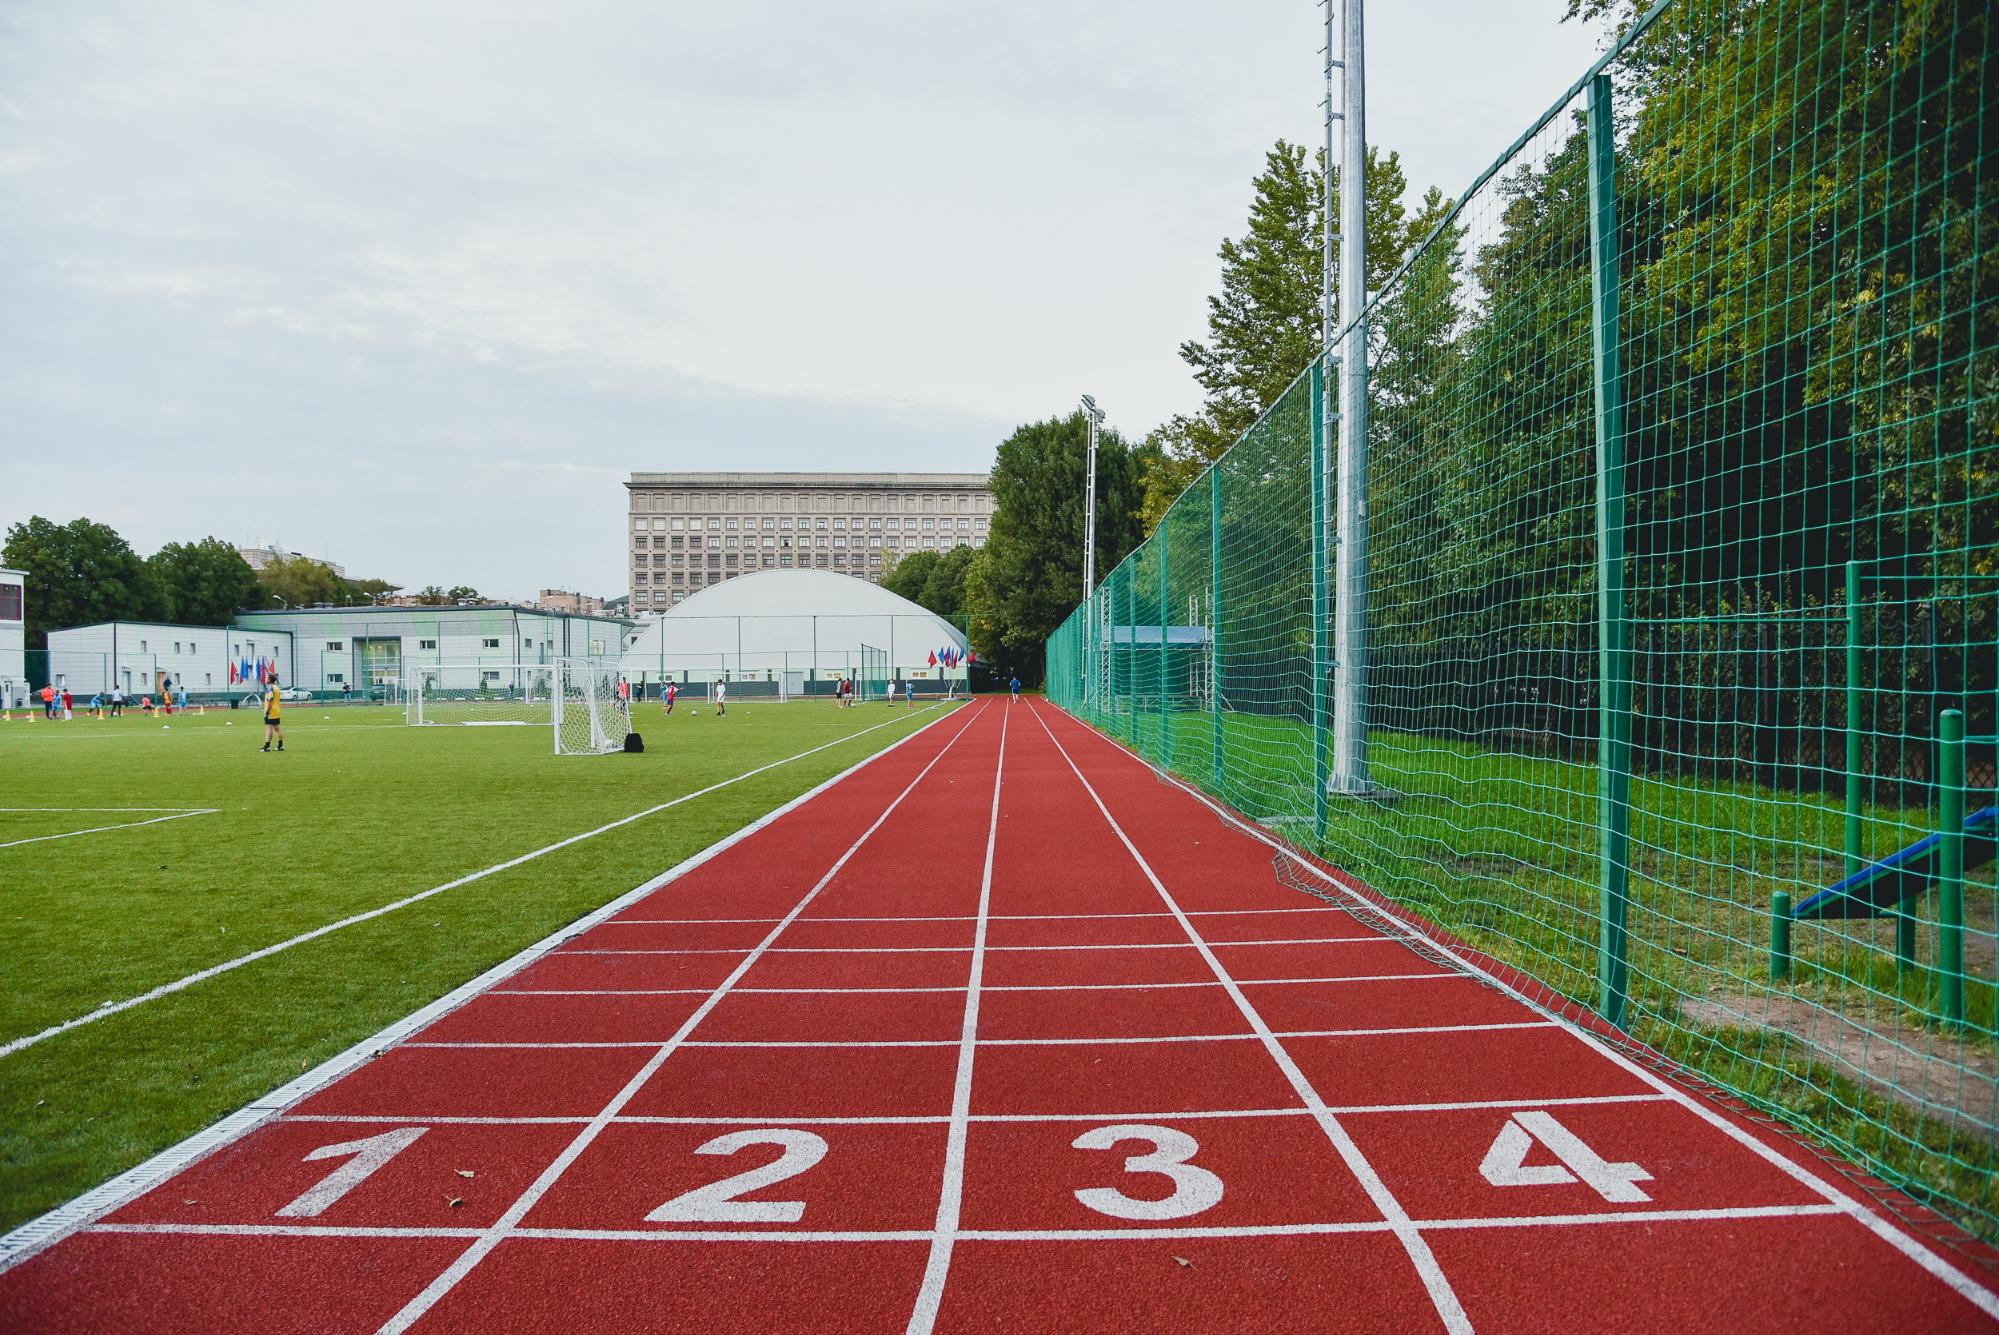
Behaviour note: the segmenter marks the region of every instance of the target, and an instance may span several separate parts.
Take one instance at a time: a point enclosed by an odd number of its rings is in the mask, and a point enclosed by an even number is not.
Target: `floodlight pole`
[[[1095,584],[1096,502],[1097,460],[1100,427],[1104,416],[1092,396],[1085,394],[1080,401],[1087,426],[1083,594],[1085,613],[1086,644],[1092,654],[1099,651],[1094,634],[1095,607],[1094,592]],[[1086,706],[1092,700],[1096,665],[1085,662],[1089,669],[1084,691]]]
[[[1340,119],[1343,143],[1339,167],[1340,279],[1336,293],[1328,289],[1329,332],[1339,332],[1341,314],[1347,318],[1337,357],[1337,524],[1334,549],[1333,650],[1334,685],[1329,792],[1360,796],[1374,791],[1368,768],[1367,668],[1368,568],[1367,495],[1368,469],[1367,427],[1368,377],[1366,334],[1366,246],[1363,0],[1328,0],[1327,125],[1329,152],[1327,222],[1330,227],[1333,119]],[[1341,97],[1336,109],[1330,85],[1334,70],[1340,73]],[[1334,60],[1335,4],[1339,5],[1338,60]]]

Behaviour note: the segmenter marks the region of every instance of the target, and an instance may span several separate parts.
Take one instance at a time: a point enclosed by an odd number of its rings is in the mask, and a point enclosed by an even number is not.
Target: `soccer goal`
[[[887,651],[862,643],[858,648],[857,681],[857,698],[862,701],[882,701],[888,698],[890,687],[890,670]]]
[[[629,729],[628,709],[620,691],[616,665],[582,659],[564,659],[542,664],[436,664],[411,667],[405,683],[405,720],[411,726],[545,727],[552,730],[555,754],[601,754],[621,749]]]

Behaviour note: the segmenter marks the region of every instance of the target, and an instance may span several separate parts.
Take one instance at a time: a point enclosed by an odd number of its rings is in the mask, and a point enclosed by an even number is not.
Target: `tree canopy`
[[[1264,171],[1254,179],[1247,231],[1221,243],[1221,292],[1208,298],[1208,338],[1183,342],[1180,353],[1204,391],[1203,407],[1196,413],[1175,415],[1151,436],[1158,454],[1145,479],[1144,515],[1148,532],[1201,469],[1231,445],[1310,363],[1321,345],[1322,232],[1326,157],[1280,139],[1267,154]],[[1369,148],[1366,165],[1368,272],[1370,289],[1381,287],[1443,215],[1448,204],[1433,188],[1413,215],[1403,201],[1408,185],[1397,154]],[[1333,256],[1337,267],[1340,241],[1336,231]]]
[[[1088,426],[1080,409],[1067,416],[1021,425],[999,446],[990,482],[995,507],[988,544],[970,564],[964,588],[973,647],[996,671],[1017,673],[1024,681],[1040,679],[1046,638],[1081,600]],[[1129,444],[1117,431],[1105,428],[1099,434],[1097,570],[1101,578],[1141,540],[1142,475],[1150,448]]]
[[[213,536],[189,543],[169,542],[147,560],[161,591],[163,614],[168,620],[195,625],[226,625],[238,610],[260,606],[264,591],[255,571],[243,560],[234,544]]]
[[[38,515],[9,527],[0,562],[26,573],[28,587],[26,617],[27,648],[45,648],[48,631],[116,619],[164,619],[168,610],[157,575],[115,530],[82,517],[62,525]]]

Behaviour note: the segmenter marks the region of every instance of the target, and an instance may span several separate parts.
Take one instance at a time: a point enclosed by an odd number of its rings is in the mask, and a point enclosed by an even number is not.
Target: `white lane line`
[[[970,1114],[973,1123],[1116,1123],[1312,1116],[1314,1111],[1303,1106],[1268,1109],[1160,1110],[1054,1113]],[[1669,1096],[1655,1092],[1571,1097],[1378,1104],[1328,1105],[1331,1112],[1342,1115],[1425,1113],[1666,1102]],[[825,1116],[808,1114],[753,1117],[622,1115],[613,1119],[614,1124],[794,1126],[799,1125],[940,1125],[950,1123],[950,1115]],[[584,1116],[426,1116],[424,1124],[514,1125],[585,1124],[592,1119]],[[410,1117],[381,1114],[284,1114],[282,1121],[297,1122],[406,1125]]]
[[[963,1013],[941,1187],[925,1271],[905,1329],[913,1335],[926,1335],[934,1327],[947,1279],[961,1217],[973,1076],[978,1042],[977,1025],[988,928],[1006,746],[1010,712],[1003,712],[999,750],[996,764],[973,945]]]
[[[1173,916],[1163,911],[1148,912],[1062,914],[989,914],[988,922],[1015,921],[1073,921],[1169,918]],[[871,917],[809,917],[800,921],[807,923],[863,923],[976,922],[976,915],[895,915]],[[1335,905],[1320,905],[1312,907],[1233,910],[1188,910],[1188,917],[1337,913],[1351,916],[1351,911]],[[701,925],[771,923],[776,918],[646,918],[628,917],[614,920],[606,926],[639,924],[658,925]]]
[[[979,1047],[1015,1046],[1020,1047],[1111,1045],[1147,1045],[1206,1042],[1262,1041],[1260,1032],[1165,1035],[1062,1036],[977,1039]],[[1558,1028],[1551,1020],[1537,1019],[1528,1021],[1443,1025],[1273,1031],[1276,1038],[1361,1037]],[[961,1040],[688,1040],[679,1045],[686,1048],[723,1049],[820,1049],[961,1047]],[[656,1048],[662,1039],[612,1041],[541,1041],[413,1040],[399,1045],[405,1049],[483,1050],[488,1049],[581,1049]]]
[[[85,835],[151,825],[188,818],[196,815],[219,814],[219,809],[188,809],[137,821],[129,821],[47,835],[30,837],[0,842],[0,849],[70,838]],[[14,808],[0,808],[9,811],[61,810],[57,809]],[[5,1055],[6,1049],[0,1049],[0,1055]],[[106,811],[119,810],[106,807]]]
[[[1999,1320],[1999,1294],[1955,1265],[1928,1244],[1748,1132],[1711,1107],[1621,1053],[1588,1030],[1531,997],[1449,945],[1442,943],[1394,914],[1384,913],[1352,888],[1306,859],[1293,857],[1294,864],[1376,916],[1392,922],[1400,934],[1453,961],[1458,967],[1557,1023],[1583,1045],[1665,1095],[1793,1179],[1811,1189],[1994,1320]],[[1295,851],[1169,773],[1167,781],[1216,814],[1222,821],[1275,851],[1289,855]],[[1078,723],[1078,729],[1135,764],[1145,763],[1114,742]]]
[[[1049,727],[1037,708],[1033,715],[1125,848],[1223,984],[1243,1015],[1263,1040],[1265,1049],[1301,1099],[1315,1114],[1315,1120],[1393,1230],[1421,1279],[1445,1327],[1456,1335],[1468,1335],[1473,1328],[1458,1298],[1430,1248],[1405,1211],[1348,1132],[1303,1073],[1189,919],[1180,913],[1179,905]]]
[[[264,1096],[97,1187],[0,1236],[0,1274],[82,1226],[99,1219],[216,1150],[236,1140],[428,1024],[552,953],[556,948],[645,899],[951,718],[949,711],[840,771],[570,924],[564,926],[427,1005],[389,1025]]]
[[[69,814],[131,814],[154,813],[212,814],[217,809],[160,807],[89,806],[85,807],[0,807],[0,813]]]
[[[1146,942],[1031,945],[992,945],[984,948],[989,952],[1054,952],[1120,950],[1165,950],[1184,951],[1194,949],[1188,942]],[[786,947],[773,950],[771,954],[825,954],[840,955],[968,953],[969,945],[934,947]],[[578,947],[561,953],[579,955],[737,955],[743,948],[670,948],[636,949]],[[1384,935],[1355,936],[1272,940],[1220,941],[1209,943],[1214,946],[1235,948],[1290,945],[1393,941]]]
[[[379,1328],[383,1335],[396,1335],[413,1325],[517,1227],[522,1219],[670,1057],[777,938],[790,926],[986,711],[984,706],[974,710],[955,734],[882,811],[763,940],[682,1024],[671,1039],[661,1046],[490,1227],[427,1286]]]
[[[1233,1239],[1393,1232],[1397,1225],[1384,1219],[1259,1225],[1019,1230],[965,1229],[951,1235],[962,1240],[1052,1242],[1083,1241]],[[1713,1222],[1822,1216],[1844,1213],[1829,1203],[1482,1218],[1449,1218],[1414,1221],[1411,1226],[1424,1231],[1547,1228],[1673,1222]],[[520,1227],[510,1237],[541,1240],[657,1242],[931,1242],[933,1247],[945,1237],[938,1230],[819,1230],[611,1229]],[[95,1224],[84,1230],[92,1233],[259,1237],[435,1238],[474,1239],[482,1232],[475,1228],[133,1222]]]
[[[1,1058],[61,1034],[171,994],[351,926],[377,918],[438,895],[513,868],[556,851],[693,800],[883,728],[899,725],[908,719],[905,715],[758,767],[649,808],[387,904],[329,923],[149,990],[0,1045]]]
[[[1241,987],[1256,987],[1404,981],[1477,981],[1459,973],[1433,969],[1426,972],[1236,980]],[[1146,983],[982,984],[982,992],[1037,992],[1068,991],[1221,989],[1220,982],[1208,980]],[[955,993],[966,990],[960,986],[883,987],[856,986],[852,987],[738,987],[734,994],[806,995]],[[678,989],[495,989],[491,995],[524,996],[627,996],[706,995],[707,988],[682,988]]]

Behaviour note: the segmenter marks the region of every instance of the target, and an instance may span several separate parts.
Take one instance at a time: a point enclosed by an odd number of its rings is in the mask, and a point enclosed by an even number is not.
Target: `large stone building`
[[[983,546],[993,510],[985,473],[633,473],[628,483],[630,615],[662,611],[703,588],[753,570],[807,568],[837,571],[878,583],[891,559],[918,550],[947,551],[958,545]]]

